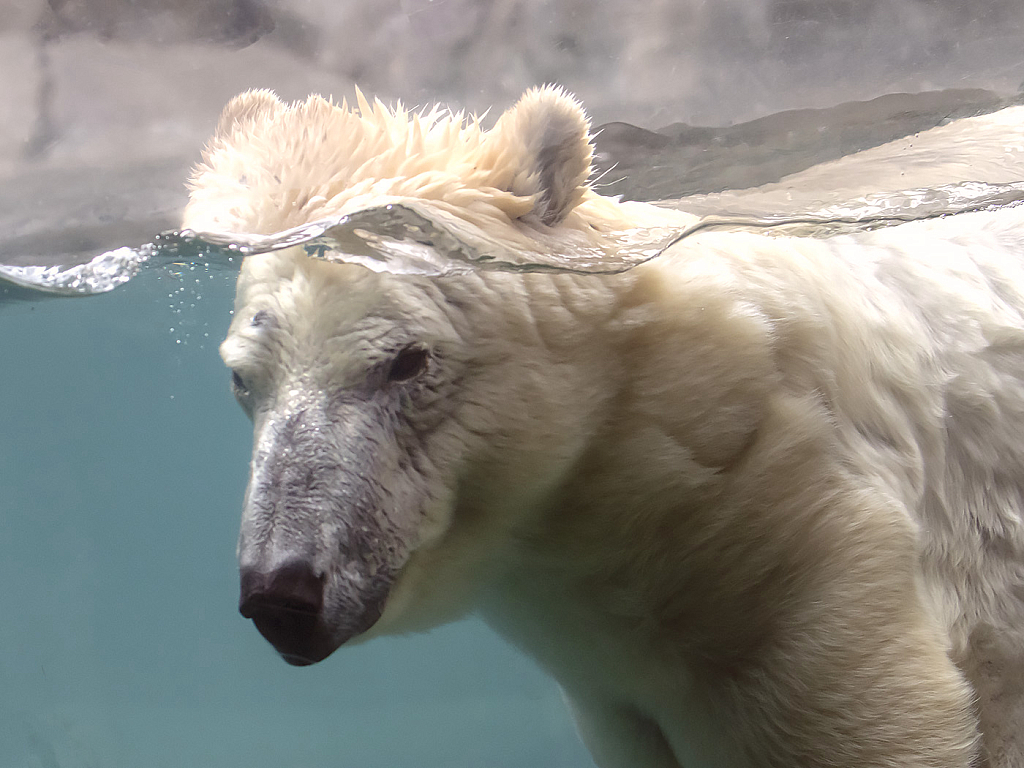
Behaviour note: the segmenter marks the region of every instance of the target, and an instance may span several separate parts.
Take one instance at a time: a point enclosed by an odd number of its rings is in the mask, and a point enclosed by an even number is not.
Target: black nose
[[[285,562],[275,569],[266,571],[251,567],[241,569],[240,613],[253,621],[260,632],[278,651],[287,662],[297,665],[312,664],[326,657],[334,648],[325,651],[329,644],[321,617],[324,597],[324,576],[316,572],[307,560],[295,559]]]

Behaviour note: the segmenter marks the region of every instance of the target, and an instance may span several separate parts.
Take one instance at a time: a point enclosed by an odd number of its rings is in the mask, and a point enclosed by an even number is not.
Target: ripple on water
[[[895,194],[868,196],[813,211],[716,215],[705,216],[686,226],[637,229],[622,233],[604,249],[580,247],[554,254],[534,253],[525,257],[455,218],[442,220],[437,213],[418,208],[415,203],[377,207],[346,216],[324,219],[270,235],[235,233],[201,233],[185,230],[161,233],[144,246],[115,248],[75,267],[0,265],[0,302],[94,295],[114,290],[146,270],[162,270],[180,278],[199,266],[208,271],[235,270],[243,257],[302,245],[311,256],[334,262],[357,264],[375,271],[402,275],[447,276],[479,270],[605,274],[621,273],[660,255],[665,249],[705,229],[768,230],[783,235],[821,238],[913,221],[1008,207],[1024,202],[1024,183],[998,184],[963,182],[934,188],[906,190]],[[202,299],[191,286],[193,299]],[[175,292],[169,294],[174,309]]]

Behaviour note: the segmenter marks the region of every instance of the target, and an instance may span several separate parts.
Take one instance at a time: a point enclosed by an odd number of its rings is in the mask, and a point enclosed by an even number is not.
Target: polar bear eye
[[[232,388],[237,396],[243,396],[248,394],[248,390],[242,378],[238,372],[232,369]]]
[[[392,362],[388,375],[388,382],[399,382],[411,379],[420,374],[426,369],[429,359],[429,353],[427,349],[418,345],[413,345],[401,350]]]

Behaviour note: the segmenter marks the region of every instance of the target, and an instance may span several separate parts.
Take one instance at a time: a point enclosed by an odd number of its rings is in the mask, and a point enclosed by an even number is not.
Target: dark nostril
[[[308,561],[301,559],[288,560],[269,572],[250,567],[241,569],[241,582],[239,610],[244,617],[252,619],[261,614],[280,614],[285,613],[318,614],[323,606],[324,586],[324,577],[317,573]]]

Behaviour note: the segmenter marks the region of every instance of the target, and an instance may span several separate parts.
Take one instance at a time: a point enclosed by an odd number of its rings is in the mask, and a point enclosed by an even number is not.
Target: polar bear
[[[1018,766],[1024,584],[1024,209],[1018,206],[822,240],[707,231],[683,240],[662,256],[620,274],[478,271],[441,277],[393,275],[310,257],[300,247],[245,258],[240,272],[234,318],[221,350],[238,400],[256,428],[239,542],[242,611],[290,664],[315,664],[349,641],[427,628],[475,611],[558,680],[595,762],[604,768],[696,768],[707,766],[941,767]],[[526,255],[614,250],[639,232],[687,227],[694,219],[684,213],[600,197],[589,185],[591,147],[587,117],[572,96],[548,86],[530,91],[488,131],[477,121],[439,110],[415,114],[359,99],[354,109],[316,97],[288,106],[266,91],[249,92],[230,102],[193,178],[185,226],[202,231],[265,233],[386,204],[403,204]]]

